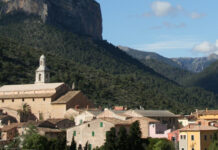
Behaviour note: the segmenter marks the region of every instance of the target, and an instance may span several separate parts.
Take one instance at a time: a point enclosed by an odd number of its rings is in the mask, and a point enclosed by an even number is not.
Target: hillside
[[[179,65],[172,60],[168,58],[162,56],[156,53],[150,52],[145,52],[133,49],[127,47],[119,46],[120,49],[124,51],[131,56],[137,59],[147,66],[148,66],[154,70],[155,71],[171,80],[183,85],[183,82],[184,80],[189,78],[193,73],[181,68]]]
[[[34,72],[38,64],[38,57],[43,53],[47,56],[49,68],[52,70],[51,77],[52,82],[65,82],[70,86],[72,82],[76,82],[76,87],[81,90],[98,106],[126,105],[131,108],[142,106],[147,109],[169,109],[175,112],[189,112],[196,108],[203,108],[207,106],[209,108],[217,108],[218,106],[216,101],[217,97],[213,94],[198,88],[183,88],[159,75],[149,68],[145,66],[122,51],[105,41],[94,40],[88,37],[76,35],[42,23],[38,18],[20,15],[3,18],[0,22],[0,33],[1,37],[0,42],[1,61],[0,69],[2,70],[0,74],[0,84],[7,84],[32,83],[34,78]]]
[[[195,86],[203,88],[209,91],[210,91],[214,92],[218,94],[218,85],[217,87],[218,83],[218,61],[217,61],[213,63],[208,67],[204,70],[204,71],[192,76],[190,79],[185,81],[185,85],[190,86]]]

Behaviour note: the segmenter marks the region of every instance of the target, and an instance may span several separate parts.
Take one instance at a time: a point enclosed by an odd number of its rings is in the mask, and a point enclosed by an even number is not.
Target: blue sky
[[[116,45],[128,46],[129,47],[139,49],[139,50],[155,52],[167,57],[196,57],[205,56],[214,53],[218,53],[218,0],[165,0],[161,1],[157,0],[97,0],[101,6],[103,21],[103,38]]]

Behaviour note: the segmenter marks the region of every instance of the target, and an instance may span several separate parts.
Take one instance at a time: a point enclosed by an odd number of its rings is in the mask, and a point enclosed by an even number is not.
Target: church
[[[32,114],[38,119],[60,118],[64,118],[68,110],[72,109],[83,109],[94,108],[94,104],[80,91],[77,91],[69,87],[64,83],[50,83],[50,74],[49,70],[46,66],[46,59],[44,55],[41,55],[39,62],[39,66],[35,73],[35,84],[9,85],[5,85],[0,88],[0,109],[1,109],[8,114],[17,118],[19,117],[17,114],[17,110],[21,109],[24,104],[28,104],[30,106]]]

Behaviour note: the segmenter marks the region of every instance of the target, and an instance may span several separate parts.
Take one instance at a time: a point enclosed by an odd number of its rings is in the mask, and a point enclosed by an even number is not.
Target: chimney
[[[89,105],[87,105],[87,110],[89,110]]]
[[[75,90],[75,83],[73,81],[72,86],[72,90]]]
[[[198,118],[199,117],[198,110],[197,108],[196,110],[196,118]]]
[[[75,105],[75,106],[76,111],[79,107],[79,105]]]
[[[208,112],[208,108],[206,108],[206,112]]]

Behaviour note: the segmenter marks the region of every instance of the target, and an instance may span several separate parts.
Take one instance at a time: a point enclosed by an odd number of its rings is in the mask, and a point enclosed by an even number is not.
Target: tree
[[[106,132],[106,139],[105,146],[105,150],[117,150],[116,143],[117,139],[116,134],[116,130],[114,127],[109,130],[111,131]]]
[[[31,110],[30,106],[26,103],[24,104],[23,104],[21,109],[17,110],[17,114],[20,116],[20,122],[27,122],[31,114]]]
[[[210,150],[217,150],[218,148],[218,141],[216,141],[218,140],[214,141],[210,144],[209,149]]]
[[[27,129],[27,133],[23,136],[23,141],[22,145],[23,149],[30,149],[43,150],[47,150],[48,148],[48,141],[46,137],[42,136],[37,133],[37,129],[33,126],[31,126]]]
[[[143,150],[142,144],[141,133],[140,126],[138,125],[140,125],[138,121],[134,122],[130,127],[129,138],[128,137],[129,148],[132,150]]]
[[[117,144],[116,142],[117,148],[117,150],[129,150],[128,143],[128,136],[126,128],[122,126],[123,127],[120,127],[117,138]]]
[[[164,139],[160,140],[154,145],[154,146],[153,150],[175,150],[175,148],[172,142]]]
[[[77,145],[75,141],[74,136],[73,136],[70,148],[68,149],[71,150],[76,150],[77,149]]]

